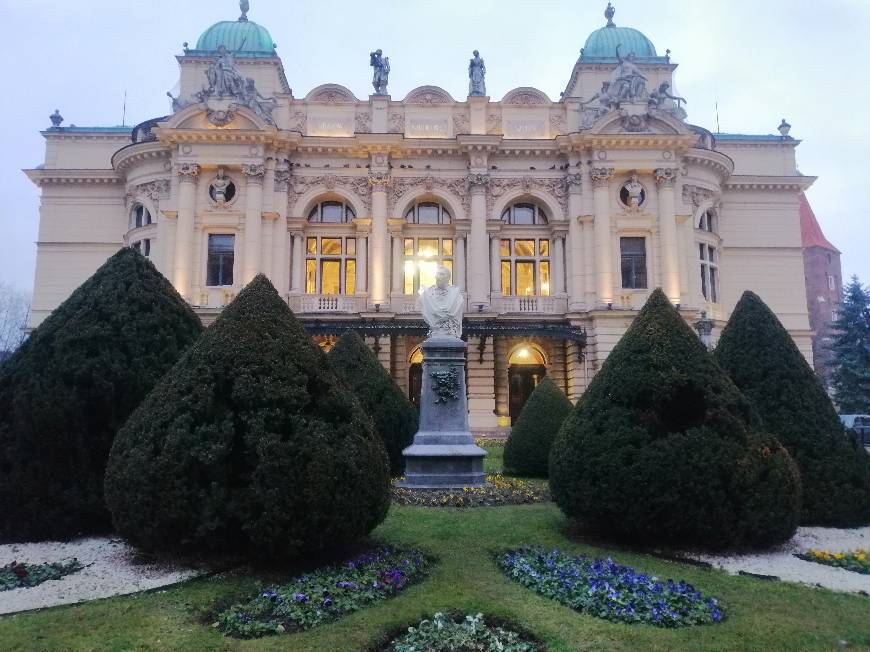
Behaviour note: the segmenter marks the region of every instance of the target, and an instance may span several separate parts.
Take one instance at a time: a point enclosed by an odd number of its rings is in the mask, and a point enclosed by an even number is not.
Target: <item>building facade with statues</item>
[[[478,431],[509,425],[541,376],[548,374],[576,400],[655,287],[661,287],[683,316],[713,343],[744,289],[753,289],[773,308],[809,360],[813,356],[805,295],[800,219],[800,195],[815,179],[797,172],[794,140],[784,120],[777,135],[716,134],[686,122],[685,100],[673,90],[674,63],[637,30],[616,25],[609,5],[605,25],[590,34],[558,101],[532,87],[515,88],[497,99],[487,95],[485,58],[477,51],[457,74],[468,81],[469,96],[456,99],[439,87],[423,85],[395,98],[389,94],[389,56],[380,50],[361,55],[359,75],[372,74],[373,95],[360,99],[344,86],[328,82],[299,97],[293,94],[268,30],[247,18],[246,2],[241,17],[213,25],[179,55],[180,89],[169,114],[130,127],[65,127],[60,112],[50,116],[44,165],[25,171],[42,190],[32,326],[36,326],[120,246],[133,246],[149,257],[208,324],[255,274],[265,273],[322,347],[350,328],[360,330],[399,384],[416,400],[421,387],[421,343],[426,333],[418,302],[418,292],[434,284],[437,266],[446,266],[465,297],[463,332],[468,343],[467,386],[471,427]]]

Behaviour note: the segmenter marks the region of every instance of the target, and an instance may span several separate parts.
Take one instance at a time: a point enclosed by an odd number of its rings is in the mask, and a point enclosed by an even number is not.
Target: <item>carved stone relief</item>
[[[389,133],[404,133],[405,129],[405,118],[404,114],[400,113],[391,113],[389,117],[389,125],[388,129]]]
[[[500,114],[489,114],[487,117],[487,134],[502,134],[502,118]]]
[[[337,187],[346,188],[359,197],[363,204],[366,213],[370,213],[371,205],[369,176],[342,176],[334,175],[300,176],[290,174],[288,180],[289,191],[288,196],[289,209],[291,212],[299,199],[311,189],[321,187],[325,190],[333,190]]]
[[[368,112],[357,113],[355,117],[355,131],[358,133],[371,133],[371,114]]]

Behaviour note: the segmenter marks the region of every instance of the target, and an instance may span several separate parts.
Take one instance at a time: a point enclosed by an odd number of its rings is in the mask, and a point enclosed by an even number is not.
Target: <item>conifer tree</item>
[[[118,532],[136,545],[152,551],[188,550],[247,553],[261,557],[283,557],[348,544],[366,535],[384,519],[389,505],[389,475],[385,450],[358,401],[331,370],[325,357],[264,275],[259,275],[245,288],[151,392],[121,430],[112,449],[106,475],[106,499]]]
[[[557,435],[550,457],[550,482],[556,504],[568,515],[595,529],[640,543],[660,542],[716,548],[747,545],[762,545],[788,540],[796,529],[800,503],[800,482],[794,462],[774,438],[757,433],[757,418],[748,401],[721,370],[660,289],[656,290],[607,358]]]
[[[572,404],[552,379],[546,375],[538,384],[527,400],[507,440],[504,451],[504,469],[516,474],[547,478],[549,471],[549,457],[553,442],[560,427],[572,409]]]
[[[15,353],[0,368],[0,540],[61,539],[106,531],[111,526],[103,495],[103,478],[110,447],[118,429],[160,378],[202,332],[200,320],[149,260],[127,247],[112,256],[41,323]]]
[[[400,476],[404,468],[403,449],[411,445],[418,426],[418,412],[361,337],[352,331],[343,335],[327,355],[330,364],[339,377],[347,383],[373,420],[376,431],[385,445],[390,462],[391,475]]]
[[[831,362],[831,378],[836,402],[842,414],[870,414],[870,292],[861,285],[857,276],[853,276],[851,282],[844,289],[844,299],[839,310],[838,318],[834,324],[835,331],[832,340],[833,358]]]
[[[757,295],[747,290],[739,301],[720,337],[714,356],[717,361],[758,411],[766,431],[777,437],[795,461],[801,474],[803,490],[802,524],[844,527],[870,523],[870,456],[847,436],[831,401],[817,377],[778,318]]]

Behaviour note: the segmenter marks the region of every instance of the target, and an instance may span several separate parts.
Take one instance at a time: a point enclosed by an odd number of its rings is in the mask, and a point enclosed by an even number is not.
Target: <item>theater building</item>
[[[532,86],[516,88],[497,98],[486,95],[480,63],[456,71],[465,84],[471,71],[468,97],[455,98],[439,87],[423,85],[393,98],[380,53],[362,53],[358,75],[375,74],[375,94],[360,99],[344,86],[328,82],[296,97],[267,30],[245,15],[213,25],[179,55],[180,89],[169,114],[131,127],[67,127],[57,112],[46,132],[45,163],[25,173],[42,189],[32,326],[36,326],[121,245],[134,247],[150,258],[208,324],[255,274],[264,272],[323,347],[350,327],[363,332],[385,366],[414,400],[419,396],[424,325],[415,302],[419,290],[433,284],[436,264],[446,265],[466,295],[467,374],[471,425],[478,432],[508,425],[540,378],[548,374],[576,400],[653,289],[660,286],[690,324],[705,311],[716,337],[745,288],[756,291],[778,315],[808,359],[812,359],[801,240],[800,197],[815,178],[801,175],[795,164],[796,141],[783,120],[777,135],[717,134],[689,123],[672,81],[676,65],[638,30],[615,24],[609,7],[605,24],[590,34],[573,68],[565,66],[566,89],[556,101]]]

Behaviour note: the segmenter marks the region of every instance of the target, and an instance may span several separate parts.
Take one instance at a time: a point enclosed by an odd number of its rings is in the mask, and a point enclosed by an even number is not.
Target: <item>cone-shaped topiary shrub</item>
[[[557,435],[550,457],[550,483],[555,500],[563,511],[588,526],[639,543],[659,542],[716,548],[766,544],[787,540],[796,529],[800,505],[800,480],[793,461],[773,437],[757,434],[758,419],[748,401],[721,370],[661,291],[656,290],[600,369]]]
[[[151,262],[127,247],[116,253],[47,317],[0,370],[0,540],[13,541],[68,538],[81,533],[90,534],[108,530],[111,526],[103,495],[103,477],[112,440],[122,424],[160,378],[201,333],[202,327],[198,318]]]
[[[373,420],[376,431],[383,441],[389,458],[391,475],[401,475],[404,467],[402,450],[411,444],[418,427],[418,411],[380,363],[375,355],[356,332],[351,331],[341,337],[327,356],[331,366],[353,391]]]
[[[549,472],[549,457],[553,442],[560,427],[573,408],[572,404],[553,380],[545,376],[539,383],[526,402],[507,440],[504,451],[504,468],[514,474],[541,477],[547,477]]]
[[[245,552],[259,556],[276,557],[339,546],[363,537],[384,519],[389,505],[389,479],[386,452],[358,401],[328,366],[327,360],[264,275],[258,275],[237,297],[151,392],[117,435],[106,472],[106,499],[118,532],[136,545],[152,551],[184,549],[217,552]]]
[[[803,490],[802,524],[844,527],[870,523],[870,456],[847,435],[826,392],[790,336],[774,314],[756,294],[746,291],[738,303],[720,337],[714,357],[757,410],[767,431],[775,435],[795,460],[801,474]]]

